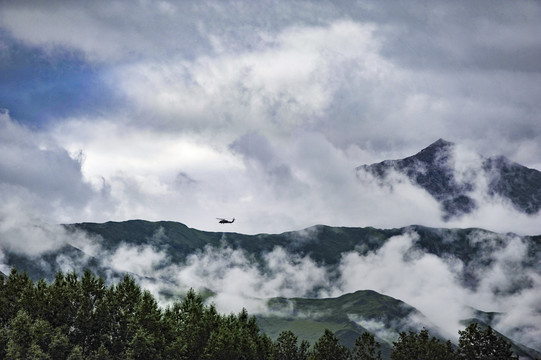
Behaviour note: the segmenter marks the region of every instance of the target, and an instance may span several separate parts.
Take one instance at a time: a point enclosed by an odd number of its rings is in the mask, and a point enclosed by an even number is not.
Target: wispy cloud
[[[534,1],[492,3],[463,1],[414,2],[406,5],[376,1],[285,2],[273,1],[223,3],[219,1],[165,1],[5,2],[0,5],[0,68],[5,80],[0,90],[0,140],[0,248],[35,255],[74,241],[50,224],[131,219],[174,220],[205,230],[224,231],[214,217],[237,217],[228,230],[251,233],[291,231],[319,224],[389,228],[418,224],[440,227],[479,227],[521,234],[541,233],[540,214],[525,216],[504,201],[483,196],[483,180],[470,170],[478,166],[477,152],[485,156],[502,155],[527,166],[541,169],[540,36],[541,7]],[[491,288],[509,289],[505,276],[521,269],[516,260],[524,251],[517,239],[509,242],[476,290],[462,288],[455,276],[463,264],[420,253],[406,262],[400,255],[416,241],[413,233],[392,239],[377,253],[344,255],[341,268],[368,274],[363,283],[344,277],[341,288],[328,285],[326,271],[308,258],[299,258],[275,248],[258,266],[239,250],[223,249],[225,258],[211,266],[218,255],[208,248],[175,269],[156,244],[140,248],[124,247],[104,257],[117,270],[146,272],[160,264],[165,275],[170,268],[189,285],[218,288],[217,300],[226,308],[239,298],[306,294],[316,286],[328,287],[329,295],[369,286],[415,304],[451,332],[456,332],[456,319],[467,314],[464,305],[493,305],[508,312],[499,320],[505,330],[529,337],[513,324],[532,322],[539,280],[535,272],[507,278],[534,284],[515,296],[505,295],[496,302]],[[440,205],[427,193],[396,173],[393,187],[381,187],[372,177],[357,178],[354,169],[360,165],[409,156],[441,137],[471,149],[458,149],[453,163],[462,181],[476,181],[477,187],[472,194],[480,207],[470,215],[442,222]],[[103,250],[80,236],[78,246],[95,255]],[[448,313],[437,313],[434,299],[451,299]],[[243,278],[249,286],[238,290],[230,279]],[[197,272],[200,264],[209,264],[209,273]],[[67,266],[78,266],[69,259],[58,260]],[[415,288],[427,290],[431,297],[423,297]],[[127,263],[127,256],[144,260]]]

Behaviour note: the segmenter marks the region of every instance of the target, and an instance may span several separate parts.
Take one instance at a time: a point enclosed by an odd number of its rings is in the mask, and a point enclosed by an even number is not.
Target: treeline
[[[225,359],[298,360],[351,359],[374,360],[381,359],[379,345],[371,334],[365,333],[358,338],[353,349],[344,347],[332,332],[326,330],[322,337],[311,346],[306,340],[300,342],[291,331],[283,331],[275,342],[261,332],[254,316],[250,317],[244,308],[239,314],[222,315],[218,313],[213,305],[205,305],[201,296],[190,290],[183,300],[163,309],[158,304],[150,292],[142,290],[128,274],[116,285],[107,286],[104,280],[87,271],[79,278],[76,273],[58,273],[51,284],[41,280],[34,283],[28,276],[13,269],[7,278],[0,278],[0,359],[50,359],[55,360],[104,359]],[[475,324],[461,331],[458,348],[429,336],[428,331],[401,333],[391,355],[391,360],[440,359],[515,359],[508,344],[490,329],[481,330]]]

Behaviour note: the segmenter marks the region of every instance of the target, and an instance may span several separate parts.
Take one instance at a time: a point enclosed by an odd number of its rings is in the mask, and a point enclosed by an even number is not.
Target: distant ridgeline
[[[353,251],[363,255],[376,251],[394,236],[414,233],[418,235],[413,247],[426,253],[435,255],[441,258],[458,258],[464,265],[460,276],[463,285],[474,290],[479,282],[477,271],[490,266],[495,259],[492,255],[503,249],[515,238],[519,238],[527,247],[525,257],[522,261],[522,266],[537,272],[541,271],[538,265],[541,261],[541,236],[518,236],[506,234],[500,234],[477,228],[460,229],[431,228],[420,226],[412,226],[394,229],[316,226],[304,230],[275,234],[248,235],[236,233],[202,231],[190,228],[181,223],[164,221],[154,222],[138,220],[124,222],[84,223],[64,226],[70,232],[84,231],[92,240],[100,245],[102,254],[114,252],[124,245],[135,246],[149,246],[166,254],[170,263],[181,264],[191,255],[208,247],[240,249],[257,261],[263,263],[263,256],[277,247],[281,247],[289,253],[301,256],[308,256],[317,263],[332,268],[338,266],[343,254]],[[72,259],[74,264],[83,264],[82,268],[89,268],[95,273],[103,276],[116,271],[100,262],[99,256],[90,256],[78,248],[68,244],[60,249],[43,254],[38,263],[34,258],[6,251],[4,255],[6,264],[25,270],[34,281],[43,278],[50,281],[54,278],[54,274],[62,269],[59,259]],[[517,290],[526,285],[517,283]]]
[[[74,273],[57,273],[52,284],[42,280],[34,282],[25,274],[13,270],[8,277],[0,280],[0,359],[143,359],[147,360],[160,359],[295,359],[299,360],[334,359],[382,359],[380,345],[371,334],[365,332],[354,341],[351,348],[342,345],[336,335],[328,329],[312,345],[305,341],[300,341],[292,331],[282,331],[274,341],[260,330],[255,317],[250,317],[244,308],[239,314],[220,315],[213,306],[204,305],[202,297],[191,290],[181,300],[162,310],[150,292],[141,290],[132,277],[127,275],[115,285],[107,286],[103,278],[97,277],[88,271],[80,278]],[[458,347],[430,335],[428,330],[401,332],[390,353],[382,356],[393,360],[430,359],[517,359],[511,349],[511,345],[490,328],[472,324],[460,333]],[[355,299],[345,297],[335,301],[344,304]]]

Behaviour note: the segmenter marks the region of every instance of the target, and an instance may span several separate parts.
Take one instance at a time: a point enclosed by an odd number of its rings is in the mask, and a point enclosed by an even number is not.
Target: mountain
[[[81,231],[100,247],[100,255],[91,256],[69,243],[59,249],[42,254],[37,262],[35,257],[4,250],[4,260],[7,265],[23,269],[35,280],[42,278],[52,281],[56,272],[71,268],[88,268],[97,274],[104,276],[113,274],[112,264],[104,264],[101,258],[106,254],[112,254],[127,246],[134,248],[147,247],[166,254],[167,264],[184,264],[189,256],[203,251],[207,248],[220,249],[227,248],[241,250],[264,271],[264,256],[278,247],[295,256],[311,258],[318,265],[328,267],[330,272],[338,266],[344,254],[355,252],[363,256],[377,251],[393,237],[408,234],[417,234],[412,248],[424,253],[431,254],[443,259],[453,258],[460,260],[463,266],[457,275],[461,280],[463,286],[475,290],[484,271],[494,263],[497,253],[502,251],[517,237],[526,245],[526,254],[521,264],[525,270],[532,269],[539,271],[538,266],[541,261],[541,236],[518,236],[511,234],[501,234],[477,228],[459,229],[433,228],[415,225],[397,229],[378,229],[371,227],[334,227],[319,225],[298,231],[287,232],[280,234],[264,234],[250,235],[228,232],[210,232],[197,230],[180,223],[167,221],[152,222],[141,220],[133,220],[123,222],[85,223],[65,225],[66,232],[76,238]],[[517,291],[529,285],[528,279],[522,281],[518,276],[514,287],[506,291]]]
[[[95,248],[92,254],[85,252],[86,247],[68,241],[63,247],[43,253],[38,257],[2,249],[4,265],[13,266],[26,271],[34,281],[42,277],[51,282],[57,271],[83,270],[87,268],[113,282],[127,271],[119,262],[128,262],[130,274],[168,299],[182,295],[181,287],[183,279],[179,273],[198,278],[211,302],[221,294],[231,295],[229,288],[223,288],[224,278],[234,283],[236,289],[244,287],[263,288],[269,283],[280,281],[272,287],[281,290],[300,280],[292,279],[296,272],[314,272],[315,276],[326,280],[307,287],[300,286],[303,298],[274,298],[267,303],[258,318],[259,325],[273,337],[283,329],[296,329],[302,339],[314,340],[323,328],[334,330],[344,343],[349,344],[365,329],[377,334],[387,354],[391,345],[385,336],[417,325],[408,319],[423,319],[423,325],[437,332],[440,325],[411,305],[386,295],[365,289],[349,289],[353,293],[336,298],[325,299],[320,296],[331,291],[322,287],[337,288],[350,277],[366,276],[361,273],[345,273],[344,260],[374,264],[365,270],[377,273],[378,268],[403,263],[396,271],[408,271],[403,274],[392,273],[386,276],[397,277],[392,282],[399,285],[402,279],[418,275],[413,268],[417,261],[425,261],[449,264],[454,286],[460,286],[465,292],[487,291],[487,282],[482,281],[492,273],[488,289],[491,295],[508,299],[520,298],[524,294],[531,297],[540,290],[535,279],[541,278],[541,236],[523,236],[496,233],[478,228],[460,229],[432,228],[416,225],[394,229],[318,226],[286,233],[249,235],[230,232],[211,232],[196,230],[178,222],[134,220],[123,222],[69,224],[62,227],[66,237],[80,240],[84,237]],[[539,330],[529,324],[519,322],[510,330],[520,336]],[[406,244],[387,264],[380,261],[385,254],[398,245]],[[486,322],[496,316],[486,315],[476,317]],[[446,302],[441,302],[441,310],[446,311]],[[427,299],[433,296],[428,289]],[[442,286],[434,281],[435,288]]]
[[[108,251],[114,251],[126,243],[134,246],[151,245],[157,249],[165,251],[173,263],[183,263],[189,255],[202,250],[207,246],[215,248],[228,247],[234,249],[240,249],[259,262],[263,263],[263,256],[277,247],[283,248],[289,253],[303,257],[308,256],[318,264],[333,267],[338,265],[344,254],[354,251],[362,255],[379,250],[389,239],[395,236],[413,233],[419,235],[413,246],[423,252],[435,255],[441,258],[457,258],[465,265],[460,275],[464,285],[474,290],[479,280],[477,273],[491,265],[494,260],[493,254],[505,248],[514,237],[507,234],[500,234],[478,228],[458,229],[433,228],[415,225],[396,229],[378,229],[371,227],[334,227],[319,225],[298,231],[287,232],[280,234],[265,234],[249,235],[225,232],[209,232],[192,229],[181,223],[163,221],[151,222],[140,220],[133,220],[124,222],[86,223],[67,225],[67,229],[73,232],[82,231],[102,239],[102,246]],[[526,269],[535,268],[541,261],[541,236],[534,237],[524,236],[523,239],[527,246],[527,256],[523,262]],[[524,284],[516,283],[518,289]],[[54,268],[53,262],[49,261],[50,266]],[[93,262],[90,266],[94,268]]]
[[[518,210],[527,214],[537,214],[541,208],[541,172],[521,165],[501,156],[485,158],[479,155],[479,162],[472,162],[459,165],[456,144],[440,139],[411,157],[395,160],[388,160],[369,165],[363,165],[356,168],[357,173],[366,172],[374,176],[382,185],[390,182],[390,175],[394,172],[405,175],[412,183],[424,189],[441,204],[444,219],[449,219],[473,212],[478,206],[473,194],[477,191],[481,191],[490,198],[500,197],[508,201]]]
[[[268,301],[269,313],[257,316],[258,326],[273,339],[277,338],[281,331],[290,330],[300,338],[313,343],[319,338],[325,329],[329,329],[335,333],[342,343],[349,347],[353,347],[355,340],[365,331],[373,333],[382,346],[382,353],[384,358],[389,358],[392,346],[392,342],[400,331],[418,331],[421,326],[415,326],[407,320],[413,315],[418,319],[424,318],[420,312],[402,301],[378,293],[370,290],[361,290],[334,298],[313,299],[299,298],[273,298]],[[430,327],[429,321],[425,319],[424,327]],[[436,329],[432,330],[437,333]]]
[[[326,329],[333,331],[343,344],[352,348],[356,339],[365,331],[372,333],[376,341],[380,343],[383,359],[390,359],[393,344],[396,340],[399,332],[418,331],[423,328],[428,329],[431,335],[436,337],[443,341],[447,338],[416,309],[397,299],[368,290],[362,290],[334,298],[313,299],[299,298],[273,298],[268,301],[270,313],[257,316],[258,326],[275,341],[282,330],[289,330],[296,334],[300,339],[307,340],[313,344]],[[512,351],[523,359],[541,359],[541,353],[533,349],[513,341],[502,334],[495,332],[512,344]],[[465,319],[461,322],[465,327],[472,323],[477,323],[482,330],[486,329],[488,325],[493,326],[492,322],[496,314],[475,310],[475,318]]]

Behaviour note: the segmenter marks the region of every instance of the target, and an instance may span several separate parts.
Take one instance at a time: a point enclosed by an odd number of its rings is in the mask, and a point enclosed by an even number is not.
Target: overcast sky
[[[4,228],[36,221],[51,223],[140,219],[178,221],[203,230],[222,230],[215,217],[237,218],[226,230],[251,233],[297,230],[315,224],[391,227],[419,224],[434,226],[476,226],[525,234],[541,233],[541,216],[522,216],[505,204],[479,201],[480,209],[467,217],[444,223],[437,203],[424,191],[404,182],[390,190],[355,178],[355,166],[412,155],[441,137],[445,139],[484,156],[502,155],[531,168],[541,170],[541,3],[537,1],[385,1],[118,1],[23,1],[1,2],[0,16],[0,225]]]

